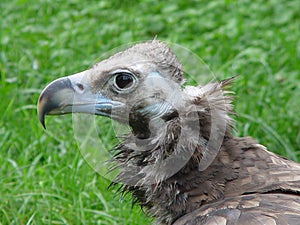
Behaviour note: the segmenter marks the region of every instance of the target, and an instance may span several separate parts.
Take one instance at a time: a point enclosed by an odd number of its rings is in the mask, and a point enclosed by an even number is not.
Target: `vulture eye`
[[[120,72],[115,74],[114,83],[115,88],[120,91],[128,89],[132,87],[135,83],[136,79],[131,73],[125,72]]]

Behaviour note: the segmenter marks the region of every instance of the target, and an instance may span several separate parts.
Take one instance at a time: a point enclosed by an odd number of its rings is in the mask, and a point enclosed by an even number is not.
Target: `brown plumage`
[[[173,53],[164,43],[155,40],[136,45],[97,64],[93,68],[78,74],[56,80],[47,86],[41,94],[38,103],[39,120],[44,124],[44,115],[49,114],[59,114],[75,112],[108,116],[115,120],[129,125],[132,132],[123,138],[122,142],[114,148],[115,155],[113,160],[118,164],[121,171],[114,182],[121,183],[123,192],[131,192],[135,200],[160,224],[218,224],[268,224],[300,224],[300,165],[269,152],[250,137],[238,138],[231,135],[232,121],[229,116],[232,112],[231,107],[231,98],[225,87],[231,83],[231,79],[196,87],[191,86],[181,87],[184,80],[182,67]]]

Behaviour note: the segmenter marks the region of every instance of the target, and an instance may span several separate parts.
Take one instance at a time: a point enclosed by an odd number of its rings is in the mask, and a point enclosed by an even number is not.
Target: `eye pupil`
[[[133,79],[132,75],[127,73],[122,73],[118,74],[115,78],[115,83],[118,88],[123,89],[128,88],[132,85],[134,80]]]

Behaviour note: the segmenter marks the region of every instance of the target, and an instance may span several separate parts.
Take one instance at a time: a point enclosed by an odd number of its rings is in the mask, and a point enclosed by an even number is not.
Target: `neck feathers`
[[[206,170],[216,158],[222,145],[224,137],[226,140],[232,136],[230,132],[232,125],[232,121],[229,116],[232,112],[231,102],[232,98],[223,89],[231,83],[233,78],[210,84],[200,87],[187,86],[182,91],[182,105],[174,108],[168,111],[169,113],[159,117],[143,119],[138,117],[146,124],[139,124],[137,120],[132,122],[132,128],[133,132],[125,137],[122,143],[115,147],[116,154],[114,159],[119,166],[120,172],[115,181],[123,184],[123,192],[131,192],[140,204],[147,207],[153,216],[160,216],[159,214],[169,214],[169,210],[164,207],[162,203],[157,203],[161,197],[162,193],[165,193],[163,197],[166,204],[171,204],[179,193],[175,193],[177,189],[178,182],[185,183],[184,178],[189,179],[187,174],[194,174],[190,171],[195,171],[200,174]],[[185,204],[184,195],[181,195],[176,204]],[[171,217],[175,217],[183,212],[177,212]],[[143,137],[146,128],[148,135],[144,136]],[[167,187],[168,190],[161,191]],[[169,193],[167,196],[165,192]]]

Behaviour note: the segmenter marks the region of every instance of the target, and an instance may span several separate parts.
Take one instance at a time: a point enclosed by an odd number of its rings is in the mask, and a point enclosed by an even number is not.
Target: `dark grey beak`
[[[39,97],[37,106],[38,116],[40,121],[45,129],[45,115],[58,115],[70,113],[83,113],[99,115],[106,116],[110,116],[112,108],[122,105],[122,103],[113,101],[109,99],[104,97],[101,93],[93,93],[88,82],[87,76],[90,71],[88,70],[83,72],[65,77],[55,80],[45,87]]]

